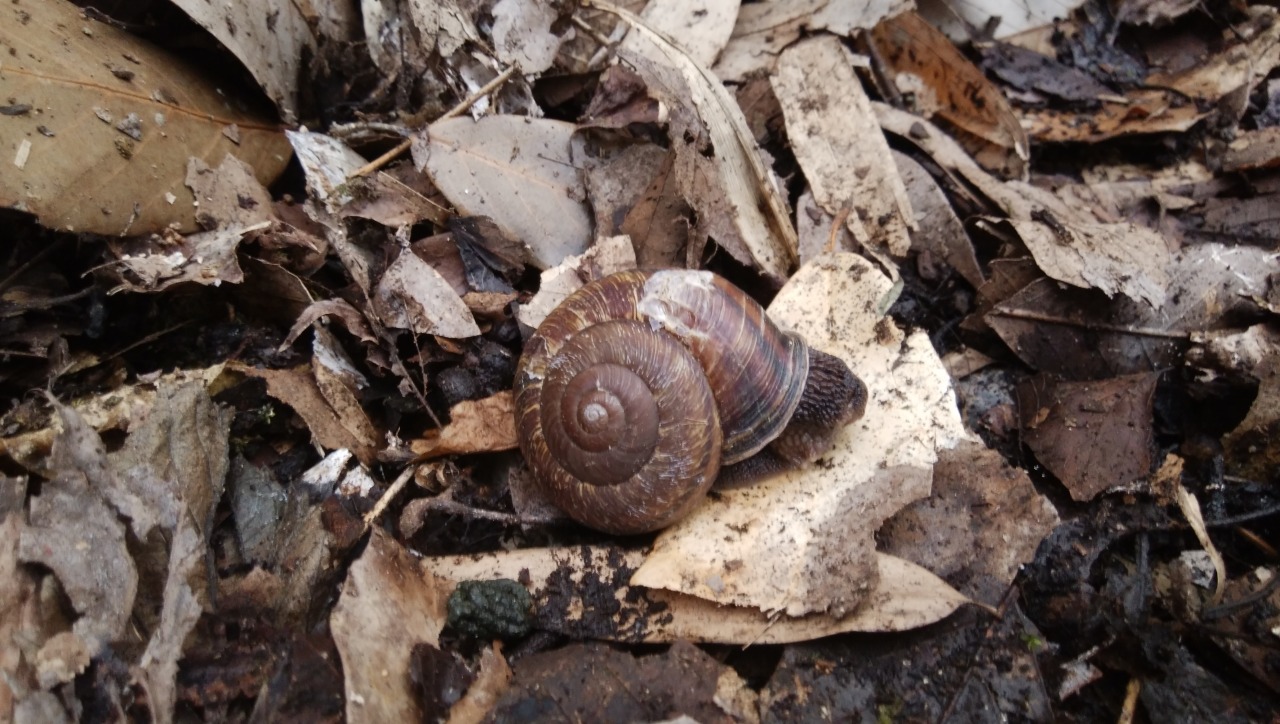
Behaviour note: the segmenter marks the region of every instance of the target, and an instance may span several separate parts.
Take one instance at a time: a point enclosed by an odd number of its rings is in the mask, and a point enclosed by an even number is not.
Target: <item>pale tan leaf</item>
[[[877,632],[900,631],[921,627],[945,618],[968,600],[925,569],[893,556],[876,555],[877,578],[883,582],[860,609],[842,618],[821,612],[794,619],[785,615],[769,615],[755,608],[725,605],[670,591],[623,585],[612,590],[612,580],[643,563],[644,552],[605,548],[532,548],[469,556],[427,558],[422,563],[427,573],[456,585],[459,581],[507,578],[525,581],[536,603],[553,599],[555,606],[535,606],[539,627],[573,636],[659,643],[683,640],[744,645],[798,642],[851,631]],[[611,587],[610,593],[618,608],[599,606],[601,581]],[[566,609],[581,612],[569,618],[554,613]]]
[[[285,121],[291,123],[296,122],[298,81],[301,77],[304,58],[315,57],[316,40],[298,2],[294,0],[231,0],[215,3],[204,0],[172,0],[174,4],[210,33],[242,63],[276,105]]]
[[[848,225],[861,244],[883,247],[896,256],[904,256],[910,248],[908,230],[915,227],[910,202],[887,143],[854,70],[852,55],[836,37],[828,36],[807,40],[784,51],[771,82],[784,112],[791,145],[819,204],[832,215],[847,209],[849,218],[861,223]],[[858,234],[864,227],[870,238]]]
[[[0,149],[8,149],[0,179],[0,205],[34,213],[46,227],[112,235],[153,233],[172,227],[185,233],[198,228],[193,195],[184,184],[188,158],[195,156],[212,165],[231,153],[252,167],[261,183],[270,183],[286,166],[291,155],[282,133],[272,122],[243,113],[196,70],[148,44],[109,25],[85,18],[69,1],[6,5],[0,16],[0,46],[7,48],[0,87],[7,102],[31,107],[25,115],[7,116],[0,126]],[[24,162],[15,165],[16,155],[25,142]],[[237,143],[224,133],[233,127]]]
[[[920,332],[906,334],[881,316],[896,292],[893,284],[860,256],[844,253],[824,256],[803,267],[773,301],[768,314],[780,324],[801,334],[812,346],[842,358],[867,384],[869,396],[864,417],[839,435],[832,450],[820,462],[744,488],[721,491],[684,520],[660,534],[648,559],[632,578],[633,584],[682,592],[711,601],[797,615],[816,611],[845,612],[878,595],[873,535],[883,521],[910,502],[928,495],[938,449],[950,449],[966,438],[949,377],[926,335]]]
[[[541,269],[558,264],[564,257],[585,251],[592,235],[590,214],[583,200],[586,194],[579,174],[572,164],[571,139],[576,126],[565,122],[509,116],[489,116],[476,121],[461,116],[430,125],[425,140],[414,144],[414,162],[429,173],[434,183],[462,215],[489,216],[505,233],[526,243]]]
[[[711,67],[727,43],[735,27],[735,21],[739,11],[740,0],[650,0],[639,15],[650,28],[674,40],[691,59],[702,66]],[[619,47],[629,52],[643,52],[642,48],[636,47],[636,41],[629,36]]]
[[[451,588],[429,574],[423,575],[422,567],[413,556],[379,529],[375,529],[364,552],[351,566],[339,599],[330,617],[330,628],[342,661],[345,678],[347,720],[356,724],[364,722],[406,722],[424,720],[409,673],[413,647],[418,644],[438,645],[440,632],[445,622],[445,603]]]

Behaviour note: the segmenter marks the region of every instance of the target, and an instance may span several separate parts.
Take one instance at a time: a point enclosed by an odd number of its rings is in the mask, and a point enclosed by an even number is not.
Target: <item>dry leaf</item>
[[[1009,220],[1045,275],[1077,287],[1099,289],[1109,297],[1119,293],[1157,309],[1163,305],[1170,285],[1170,270],[1173,260],[1168,243],[1157,231],[1132,224],[1075,224],[1059,220],[1045,210],[1034,220]]]
[[[93,397],[73,401],[70,405],[89,427],[99,432],[111,430],[126,430],[136,421],[141,419],[154,405],[159,387],[178,386],[187,381],[198,381],[208,387],[215,386],[224,369],[222,363],[208,368],[193,370],[179,370],[162,376],[155,380],[117,388]],[[0,451],[22,466],[41,474],[51,473],[44,460],[59,432],[58,426],[49,425],[38,430],[0,439]]]
[[[155,721],[164,724],[174,721],[174,708],[177,696],[178,661],[184,656],[183,644],[187,636],[195,626],[202,612],[202,605],[188,580],[201,581],[207,547],[204,537],[188,516],[182,516],[172,540],[159,624],[150,639],[139,663],[147,685],[150,709]],[[225,454],[221,462],[226,463]]]
[[[496,58],[504,64],[517,66],[525,75],[539,75],[551,67],[563,42],[571,35],[562,30],[558,33],[552,29],[563,25],[565,19],[560,16],[561,6],[548,0],[499,0],[492,7],[493,22],[490,30]]]
[[[769,317],[800,334],[814,347],[843,358],[868,385],[869,399],[864,417],[839,435],[831,452],[817,463],[746,488],[721,491],[684,520],[660,534],[652,552],[632,580],[632,584],[678,591],[711,601],[799,615],[815,611],[849,612],[864,596],[875,596],[877,564],[872,536],[880,523],[909,502],[927,496],[937,449],[949,448],[966,438],[947,373],[924,334],[905,335],[881,316],[892,295],[894,285],[858,255],[834,253],[800,269],[769,308]]]
[[[394,328],[411,330],[417,334],[428,334],[457,339],[478,336],[480,331],[469,309],[444,278],[410,249],[402,249],[399,255],[379,280],[371,306],[385,325]]]
[[[302,63],[316,54],[316,39],[301,5],[290,0],[272,0],[245,2],[210,3],[199,0],[172,0],[175,4],[212,35],[241,62],[275,104],[286,123],[297,123],[298,81],[303,78]],[[354,17],[342,21],[346,28],[329,28],[342,33],[338,39],[354,36]]]
[[[350,449],[366,464],[373,464],[382,442],[379,438],[368,439],[365,434],[370,422],[344,419],[328,402],[320,390],[311,367],[306,365],[290,369],[272,370],[254,368],[238,364],[228,368],[247,376],[266,380],[268,394],[293,408],[304,421],[312,437],[318,445],[327,450]]]
[[[450,423],[443,428],[419,440],[410,441],[410,448],[415,455],[427,459],[453,454],[467,454],[515,449],[518,445],[515,427],[515,409],[511,391],[507,390],[481,400],[465,400],[450,408]]]
[[[848,212],[847,226],[859,242],[869,246],[886,248],[896,256],[905,256],[911,246],[908,231],[916,225],[904,185],[860,83],[853,70],[853,56],[836,38],[829,36],[807,40],[788,49],[781,56],[772,83],[783,110],[792,147],[817,200],[827,212],[838,216],[843,209]]]
[[[653,0],[645,4],[639,16],[651,29],[671,39],[695,62],[704,67],[711,67],[729,40],[739,11],[740,0]],[[643,53],[644,49],[629,35],[619,47],[625,52]]]
[[[0,126],[0,148],[17,149],[26,142],[23,164],[13,157],[3,160],[8,170],[0,176],[0,205],[34,213],[49,228],[113,235],[154,233],[172,227],[187,233],[198,227],[192,193],[183,184],[189,156],[195,155],[212,164],[233,153],[255,169],[259,181],[268,185],[289,163],[288,147],[278,129],[268,121],[241,113],[211,82],[185,64],[142,41],[107,24],[84,18],[80,9],[63,0],[8,6],[0,23],[0,44],[11,51],[4,63],[4,96],[32,109],[23,115],[7,116]],[[240,130],[237,144],[222,133],[231,124]]]
[[[930,118],[935,116],[951,129],[959,142],[968,149],[983,167],[1005,178],[1025,178],[1030,154],[1030,146],[1026,134],[1002,93],[986,77],[983,73],[940,32],[914,12],[906,12],[885,20],[867,36],[890,67],[890,80],[901,94],[910,96],[915,110]]]
[[[911,8],[911,3],[901,0],[892,0],[870,3],[845,2],[837,0],[762,0],[744,4],[740,10],[729,41],[713,69],[717,77],[726,82],[741,82],[754,75],[772,73],[778,55],[807,31],[826,29],[837,35],[851,35],[858,30],[874,28],[884,18]]]
[[[94,493],[81,473],[69,472],[43,484],[40,495],[30,498],[29,524],[21,531],[18,554],[23,562],[40,564],[52,570],[57,577],[72,606],[79,615],[72,629],[95,655],[107,645],[124,637],[138,587],[138,573],[126,545],[125,526],[118,520],[114,511]]]
[[[631,63],[672,112],[669,134],[683,170],[679,172],[686,199],[699,213],[699,232],[711,236],[742,262],[757,265],[767,275],[780,283],[798,258],[797,239],[784,198],[770,169],[762,161],[757,145],[736,101],[717,77],[631,13],[595,1],[591,3],[627,21],[637,39],[637,55],[622,54],[623,59]],[[688,101],[692,101],[694,115],[690,118]],[[703,152],[713,148],[712,158],[708,159]]]
[[[1059,524],[1059,517],[1050,500],[1038,493],[1024,470],[1013,468],[996,452],[975,441],[965,441],[952,450],[941,450],[934,474],[932,495],[899,511],[878,533],[882,551],[917,563],[938,574],[969,598],[996,608],[1022,566],[1032,561],[1039,543]]]
[[[1086,501],[1109,489],[1127,485],[1148,475],[1154,464],[1154,440],[1152,405],[1159,374],[1149,373],[1093,382],[1061,382],[1043,375],[1027,381],[1018,387],[1019,413],[1023,428],[1023,439],[1043,465],[1066,486],[1074,500]]]
[[[584,252],[592,237],[591,218],[583,199],[586,193],[572,159],[571,140],[576,127],[566,122],[510,116],[489,116],[476,121],[464,117],[452,118],[432,124],[412,148],[416,166],[427,171],[433,182],[462,215],[490,217],[504,232],[528,245],[539,268],[554,266],[567,256]]]
[[[536,627],[578,638],[593,638],[633,642],[667,643],[680,640],[748,645],[805,641],[850,631],[882,632],[908,630],[939,621],[968,600],[925,569],[893,556],[877,555],[878,577],[881,583],[861,608],[844,618],[818,613],[798,618],[770,615],[753,608],[729,606],[673,592],[628,585],[627,580],[644,559],[643,552],[606,548],[577,547],[540,549],[532,548],[484,554],[424,559],[423,566],[428,575],[443,578],[455,585],[462,580],[522,579],[535,600]]]
[[[342,661],[346,684],[347,720],[353,723],[422,721],[422,715],[408,674],[412,649],[417,644],[439,645],[439,634],[445,623],[445,602],[449,592],[441,581],[423,571],[416,559],[379,529],[374,529],[364,553],[351,565],[338,602],[331,615],[329,624]]]

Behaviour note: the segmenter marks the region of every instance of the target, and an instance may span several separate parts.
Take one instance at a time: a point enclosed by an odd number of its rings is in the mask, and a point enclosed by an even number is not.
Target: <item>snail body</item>
[[[624,535],[660,529],[684,516],[701,501],[723,470],[744,481],[814,459],[827,450],[836,431],[861,415],[866,389],[839,359],[811,349],[799,336],[781,331],[746,293],[709,271],[622,272],[586,285],[551,312],[527,342],[515,377],[516,413],[521,448],[540,488],[555,505],[584,526]]]

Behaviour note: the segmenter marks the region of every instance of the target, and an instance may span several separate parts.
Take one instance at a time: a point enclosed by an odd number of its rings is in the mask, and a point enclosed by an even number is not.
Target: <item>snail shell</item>
[[[593,282],[569,297],[548,316],[527,343],[516,376],[516,416],[522,450],[542,490],[555,505],[582,524],[610,533],[626,534],[657,530],[686,515],[705,495],[722,467],[753,456],[783,432],[800,402],[809,368],[809,349],[798,336],[782,332],[766,316],[762,307],[738,288],[710,272],[669,270],[654,272],[624,272]]]

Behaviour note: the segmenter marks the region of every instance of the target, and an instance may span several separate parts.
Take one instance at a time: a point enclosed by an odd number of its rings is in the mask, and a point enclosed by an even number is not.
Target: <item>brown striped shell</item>
[[[767,318],[761,306],[734,285],[709,272],[672,270],[653,272],[622,272],[589,284],[556,307],[526,344],[515,381],[517,423],[522,450],[541,488],[556,506],[584,525],[610,533],[625,534],[657,530],[686,515],[702,499],[722,466],[752,457],[783,431],[800,401],[809,367],[809,349],[797,336],[783,333]]]

